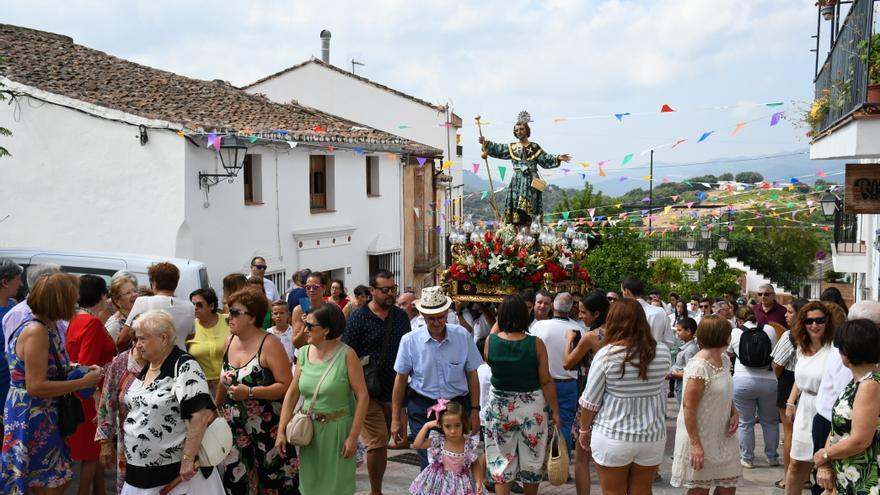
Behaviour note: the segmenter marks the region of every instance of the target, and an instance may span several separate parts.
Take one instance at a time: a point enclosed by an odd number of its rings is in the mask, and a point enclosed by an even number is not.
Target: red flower
[[[494,233],[492,231],[488,231],[484,234],[484,238],[486,242],[490,242],[492,241],[494,237]]]
[[[526,249],[525,248],[521,248],[518,254],[518,258],[523,259],[525,259],[526,258],[528,254]]]
[[[536,271],[536,272],[528,276],[528,279],[533,283],[537,284],[542,282],[544,272],[542,271]]]
[[[501,275],[497,273],[493,273],[490,277],[490,281],[493,283],[498,283],[501,279]]]
[[[515,266],[521,268],[525,266],[525,263],[521,261],[517,261],[515,264]]]
[[[483,249],[481,252],[481,257],[484,258],[488,258],[489,254],[488,250],[487,249]]]
[[[505,247],[503,251],[504,255],[506,256],[510,256],[513,254],[513,250],[509,247]]]

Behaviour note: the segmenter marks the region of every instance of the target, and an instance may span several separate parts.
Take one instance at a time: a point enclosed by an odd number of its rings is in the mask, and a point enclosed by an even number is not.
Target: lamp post
[[[706,266],[708,267],[708,261],[711,255],[712,241],[712,231],[707,227],[702,227],[700,231],[700,236],[702,239],[702,249],[697,249],[697,240],[694,236],[690,235],[686,238],[686,244],[689,251],[693,254],[701,255],[706,262]],[[719,235],[716,247],[722,251],[726,251],[730,242],[725,236]],[[700,274],[700,278],[703,278],[702,268]]]
[[[213,186],[217,184],[224,178],[228,178],[231,182],[236,177],[243,167],[248,148],[247,141],[236,136],[222,136],[219,153],[222,166],[226,173],[224,174],[210,174],[199,172],[199,186],[209,190]]]
[[[840,208],[840,198],[831,192],[827,192],[821,199],[820,202],[822,209],[824,215],[826,219],[832,219]]]

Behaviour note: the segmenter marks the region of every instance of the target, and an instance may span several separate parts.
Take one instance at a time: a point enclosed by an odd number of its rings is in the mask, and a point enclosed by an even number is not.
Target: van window
[[[97,268],[68,266],[61,266],[61,270],[65,273],[69,273],[78,277],[85,274],[97,275],[104,279],[109,289],[113,274],[117,271]],[[22,276],[23,282],[18,294],[17,300],[23,300],[31,288],[27,286],[27,275],[29,271],[34,265],[22,265],[24,269]]]
[[[201,289],[207,289],[210,287],[208,275],[206,268],[199,268],[199,283]]]

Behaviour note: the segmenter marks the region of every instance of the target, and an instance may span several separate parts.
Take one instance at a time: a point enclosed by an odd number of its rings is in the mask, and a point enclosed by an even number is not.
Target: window
[[[371,277],[381,270],[386,270],[392,273],[397,281],[401,280],[400,274],[401,270],[400,266],[401,262],[401,256],[400,251],[393,251],[379,254],[368,254],[368,266],[369,276]]]
[[[334,203],[333,187],[334,179],[333,156],[319,155],[312,155],[310,159],[309,191],[310,195],[310,209],[313,213],[318,212],[333,211]]]
[[[375,156],[366,156],[366,188],[368,197],[380,196],[379,179],[379,158]]]
[[[244,201],[246,205],[262,204],[262,186],[261,155],[249,154],[244,157],[242,173],[244,186]]]

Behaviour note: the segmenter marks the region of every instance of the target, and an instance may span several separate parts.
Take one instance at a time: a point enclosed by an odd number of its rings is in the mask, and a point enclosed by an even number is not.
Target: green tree
[[[638,231],[625,227],[614,227],[605,232],[611,236],[600,239],[591,240],[595,247],[591,248],[586,258],[586,266],[591,276],[594,286],[608,290],[617,290],[623,277],[629,275],[643,276],[648,270],[648,262],[650,255],[650,246],[646,239],[640,238]]]
[[[559,190],[559,199],[554,203],[552,211],[559,213],[567,211],[575,211],[582,212],[590,208],[606,205],[611,202],[611,198],[605,195],[600,191],[594,191],[594,187],[589,181],[585,181],[583,189],[571,195],[564,189]],[[580,214],[577,216],[585,216]]]
[[[663,298],[668,297],[669,292],[673,292],[678,291],[685,280],[685,271],[686,265],[681,258],[667,257],[661,257],[654,261],[651,266],[649,287],[660,292]]]
[[[3,127],[0,127],[0,136],[4,136],[4,137],[12,135],[11,131]],[[0,146],[0,158],[11,155],[5,147]],[[0,102],[4,101],[6,98],[2,89],[3,89],[4,85],[0,84]],[[0,69],[5,65],[5,58],[0,54]]]
[[[735,175],[735,179],[737,182],[752,183],[756,183],[761,182],[765,179],[762,174],[755,172],[741,172]]]
[[[696,269],[700,270],[703,275],[699,283],[699,292],[716,298],[726,292],[737,294],[740,290],[738,281],[741,271],[729,267],[725,260],[726,254],[716,250],[711,256],[715,266],[709,268],[706,259],[700,258],[694,265]]]
[[[718,180],[721,181],[731,181],[735,180],[734,176],[733,174],[728,172],[718,176]]]

